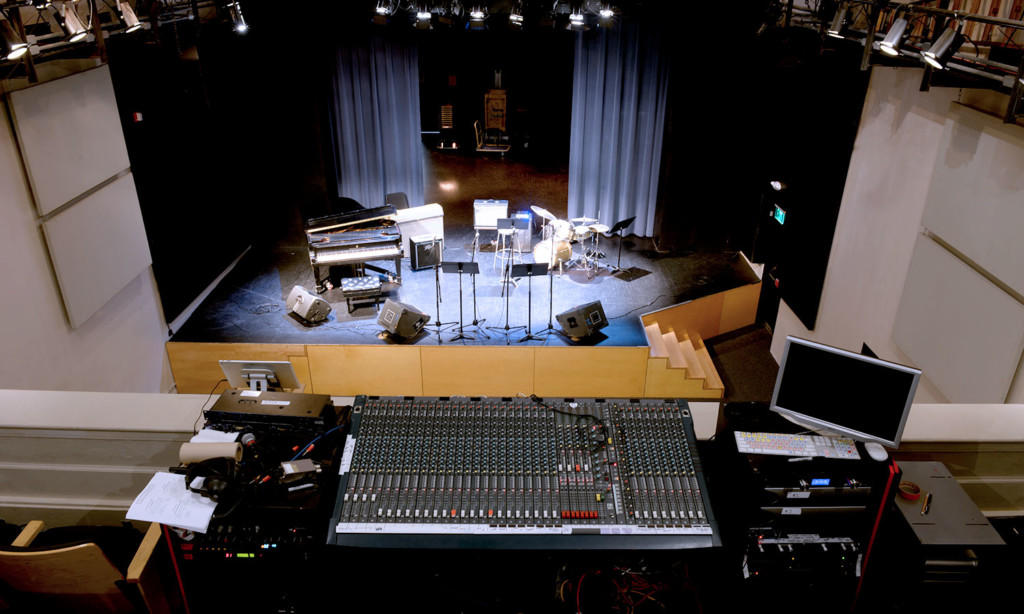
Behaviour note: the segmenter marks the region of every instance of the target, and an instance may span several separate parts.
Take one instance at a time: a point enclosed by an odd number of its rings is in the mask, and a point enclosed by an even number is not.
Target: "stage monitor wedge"
[[[556,315],[556,319],[569,336],[575,339],[588,337],[609,324],[600,301],[595,301],[587,304],[577,306],[562,313]]]
[[[388,299],[386,299],[377,321],[382,326],[391,334],[405,338],[415,337],[429,321],[431,317],[409,305]]]

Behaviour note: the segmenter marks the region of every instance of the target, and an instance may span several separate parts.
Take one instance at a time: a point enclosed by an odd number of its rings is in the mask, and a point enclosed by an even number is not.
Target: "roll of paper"
[[[237,442],[224,443],[208,442],[202,443],[183,443],[179,451],[179,459],[182,464],[186,464],[203,461],[214,458],[228,458],[236,461],[241,461],[242,457],[242,445]]]

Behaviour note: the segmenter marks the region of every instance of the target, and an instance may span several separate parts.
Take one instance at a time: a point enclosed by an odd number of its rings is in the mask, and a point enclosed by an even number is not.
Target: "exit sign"
[[[777,205],[774,205],[774,212],[773,216],[776,221],[781,225],[785,223],[786,213],[782,208]]]

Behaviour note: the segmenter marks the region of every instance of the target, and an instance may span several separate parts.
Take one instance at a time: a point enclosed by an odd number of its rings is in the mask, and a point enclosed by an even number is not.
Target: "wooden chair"
[[[9,596],[10,605],[19,610],[45,612],[61,611],[88,612],[129,612],[146,611],[136,606],[143,605],[153,614],[164,614],[174,611],[162,583],[153,553],[162,542],[161,526],[156,523],[150,525],[125,573],[121,572],[95,543],[90,542],[51,549],[30,546],[43,528],[43,521],[31,521],[9,547],[0,545],[0,579],[13,591]]]

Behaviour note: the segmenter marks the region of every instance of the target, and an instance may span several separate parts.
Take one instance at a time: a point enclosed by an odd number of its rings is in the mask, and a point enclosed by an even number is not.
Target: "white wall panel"
[[[8,98],[17,137],[39,215],[46,215],[129,167],[129,162],[108,67],[103,66],[14,92]]]
[[[1019,293],[1024,294],[1024,179],[1024,129],[1018,126],[1002,124],[999,119],[959,105],[952,105],[938,154],[921,224],[995,277]]]
[[[930,238],[918,235],[893,329],[893,339],[951,402],[998,403],[1004,402],[1024,347],[1024,306]]]
[[[128,173],[43,223],[44,232],[62,296],[72,327],[77,328],[102,307],[131,281],[151,265],[151,257],[132,175]]]

